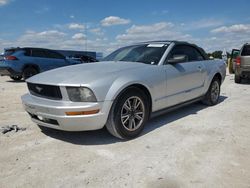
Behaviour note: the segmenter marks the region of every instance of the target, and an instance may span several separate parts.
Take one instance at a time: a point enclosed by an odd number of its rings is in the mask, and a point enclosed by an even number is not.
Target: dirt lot
[[[118,187],[167,187],[171,188],[182,187],[250,187],[250,85],[249,81],[243,84],[235,84],[232,75],[228,75],[222,87],[220,103],[212,108],[199,104],[194,104],[151,120],[147,125],[145,130],[139,138],[129,141],[123,142],[109,135],[105,129],[99,131],[71,133],[55,131],[41,132],[24,111],[21,104],[20,98],[27,90],[24,82],[12,82],[6,77],[0,77],[0,127],[15,124],[28,130],[15,133],[0,134],[0,187],[4,188],[11,187]]]

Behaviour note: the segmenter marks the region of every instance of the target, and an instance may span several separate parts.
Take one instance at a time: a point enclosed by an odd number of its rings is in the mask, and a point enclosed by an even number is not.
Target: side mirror
[[[169,59],[167,62],[170,64],[174,64],[179,63],[186,62],[188,59],[187,55],[174,55],[173,58]]]

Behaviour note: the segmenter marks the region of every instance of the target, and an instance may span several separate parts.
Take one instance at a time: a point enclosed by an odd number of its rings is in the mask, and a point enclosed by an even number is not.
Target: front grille
[[[54,100],[60,100],[62,99],[61,90],[60,92],[60,87],[58,86],[45,85],[41,84],[27,83],[28,87],[29,90],[31,94],[39,97],[46,98]]]

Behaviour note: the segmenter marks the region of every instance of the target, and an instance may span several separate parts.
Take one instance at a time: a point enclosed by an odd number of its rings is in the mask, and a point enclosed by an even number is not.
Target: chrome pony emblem
[[[43,88],[42,88],[38,86],[35,87],[38,92],[40,93],[41,92]]]

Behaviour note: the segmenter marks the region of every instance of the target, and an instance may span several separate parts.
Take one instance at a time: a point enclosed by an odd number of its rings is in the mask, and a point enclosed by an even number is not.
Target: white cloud
[[[200,46],[205,49],[206,52],[212,52],[216,50],[221,50],[222,52],[224,48],[225,49],[229,52],[231,52],[232,49],[240,49],[244,43],[248,42],[248,38],[247,38],[243,36],[237,36],[233,37],[223,36],[217,37],[211,36],[213,37],[200,38],[196,38],[190,41]]]
[[[164,22],[159,22],[161,23],[156,23],[152,25],[142,25],[136,26],[138,25],[133,25],[132,27],[127,30],[128,35],[129,34],[133,34],[148,33],[156,32],[161,31],[165,29],[169,29],[173,27],[174,25],[175,24]]]
[[[3,6],[9,3],[11,0],[0,0],[0,6]]]
[[[46,31],[38,32],[32,31],[28,31],[23,34],[23,35],[16,39],[11,41],[4,40],[0,41],[1,50],[3,50],[3,48],[12,47],[18,47],[16,46],[23,47],[27,46],[36,47],[55,48],[59,48],[57,47],[61,45],[60,44],[67,36],[67,34],[60,32],[56,30],[50,30]]]
[[[184,34],[175,28],[173,23],[165,22],[159,22],[161,23],[157,23],[149,25],[134,25],[128,29],[127,28],[126,33],[118,35],[116,39],[121,42],[133,42],[137,41],[164,40],[186,40],[192,37],[188,34]]]
[[[102,28],[93,28],[95,29],[90,29],[90,32],[94,34],[99,36],[104,35],[104,32],[100,29]]]
[[[39,32],[31,31],[27,31],[24,35],[19,38],[19,41],[26,43],[28,42],[35,41],[33,40],[42,42],[44,41],[47,42],[49,40],[55,40],[62,37],[66,36],[66,34],[62,32],[55,30],[50,30],[46,31]]]
[[[82,40],[86,39],[86,35],[82,33],[77,33],[73,35],[72,38],[73,39],[78,40]]]
[[[250,26],[250,24],[233,24],[235,25],[226,26],[222,26],[214,29],[210,31],[211,35],[213,35],[197,42],[201,42],[206,48],[206,50],[210,52],[216,50],[223,50],[224,48],[229,52],[234,48],[241,48],[244,43],[249,42]]]
[[[76,23],[70,23],[68,26],[69,29],[76,30],[84,30],[85,28],[86,27],[82,24]]]
[[[100,27],[91,27],[97,25],[93,25],[88,29],[89,35],[87,38],[82,30],[78,27],[73,34],[69,29],[69,24],[54,26],[50,29],[45,31],[27,31],[17,38],[9,40],[0,37],[0,50],[3,50],[3,48],[20,46],[21,47],[27,46],[48,48],[55,49],[84,50],[99,51],[106,54],[118,48],[128,44],[142,41],[163,40],[183,40],[194,43],[202,47],[208,52],[225,49],[230,52],[232,48],[240,48],[245,42],[249,42],[249,32],[245,28],[249,28],[249,25],[238,26],[243,24],[238,24],[230,26],[226,26],[215,28],[216,32],[212,31],[206,36],[202,38],[198,38],[198,36],[190,36],[190,31],[185,29],[185,27],[181,27],[180,24],[174,24],[170,22],[161,22],[145,25],[133,25],[123,32],[117,35],[115,39],[109,38],[110,36],[104,33],[104,28]],[[187,22],[183,26],[189,25]]]
[[[126,19],[114,16],[110,16],[105,18],[101,21],[101,25],[107,27],[107,26],[118,25],[122,25],[129,24],[131,21],[128,19]]]
[[[76,17],[74,15],[70,15],[70,18],[73,19]]]
[[[192,29],[200,29],[207,28],[216,27],[222,25],[224,22],[222,20],[218,19],[203,19],[199,20],[192,22],[189,24],[188,24],[191,30]]]
[[[224,26],[211,30],[212,33],[250,33],[250,24],[236,24],[234,25],[228,26]]]
[[[38,32],[34,31],[27,31],[22,35],[19,38],[11,40],[0,39],[0,52],[2,52],[4,48],[13,47],[37,47],[54,49],[75,50],[85,50],[92,51],[103,52],[107,54],[109,48],[110,48],[114,45],[110,45],[106,38],[101,38],[89,40],[88,38],[88,41],[83,33],[76,33],[75,35],[71,36],[63,32],[61,32],[57,30],[49,30],[47,31]],[[85,40],[82,39],[85,37]]]
[[[229,52],[231,52],[232,49],[240,49],[244,43],[249,42],[249,32],[243,32],[236,30],[232,29],[234,30],[222,30],[219,32],[214,32],[210,33],[213,35],[203,38],[194,38],[192,42],[193,42],[199,45],[204,48],[207,52],[211,52],[217,50],[221,50],[225,49]]]

